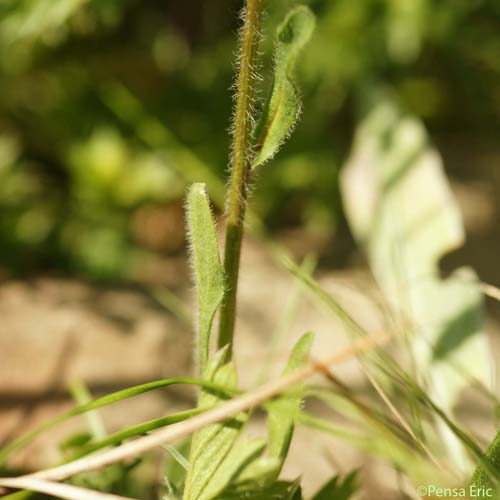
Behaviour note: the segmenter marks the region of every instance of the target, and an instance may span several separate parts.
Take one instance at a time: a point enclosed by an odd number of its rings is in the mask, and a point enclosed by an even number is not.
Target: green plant
[[[0,459],[5,460],[9,454],[30,441],[43,431],[73,416],[93,411],[100,407],[162,387],[178,383],[197,384],[201,389],[197,409],[136,426],[109,436],[95,436],[92,443],[86,434],[64,443],[65,450],[77,449],[69,456],[67,464],[72,467],[79,458],[97,450],[120,443],[129,438],[188,418],[218,407],[230,396],[238,393],[236,368],[231,358],[236,310],[236,295],[246,202],[252,170],[272,158],[293,128],[300,112],[300,100],[294,81],[295,63],[299,52],[310,38],[314,25],[314,16],[308,8],[300,6],[290,12],[277,30],[274,80],[268,101],[264,104],[257,126],[255,116],[255,93],[264,0],[248,0],[244,10],[239,59],[229,185],[226,206],[226,240],[223,269],[220,258],[217,238],[209,201],[203,184],[192,184],[187,197],[187,224],[198,303],[197,312],[196,363],[199,379],[180,378],[152,382],[87,402],[47,423],[3,448]],[[302,397],[300,383],[264,405],[269,415],[269,441],[242,437],[245,425],[250,415],[249,406],[228,419],[208,425],[196,431],[192,437],[182,496],[183,500],[208,500],[218,498],[262,498],[291,499],[300,497],[300,485],[296,483],[277,481],[288,452]],[[308,333],[297,343],[283,376],[291,375],[306,366],[313,337]],[[213,321],[220,306],[218,352],[212,353],[211,342]],[[79,492],[73,486],[60,493],[71,498]],[[39,484],[37,490],[48,492],[56,491],[49,485]],[[79,475],[78,485],[96,485]],[[165,498],[178,498],[172,486]],[[28,480],[24,483],[29,487],[36,484]],[[8,481],[3,485],[15,484]]]
[[[231,345],[234,331],[237,285],[246,201],[253,169],[264,163],[273,157],[296,123],[300,109],[300,101],[294,81],[294,72],[297,55],[311,36],[314,25],[314,17],[306,7],[298,7],[289,14],[278,29],[275,59],[275,73],[272,91],[256,126],[254,114],[254,98],[258,67],[258,55],[261,25],[264,4],[262,0],[248,1],[242,33],[241,52],[239,58],[239,75],[237,83],[236,105],[233,129],[233,138],[231,168],[231,176],[227,199],[227,221],[224,266],[227,282],[221,309],[221,315],[218,346]]]
[[[260,36],[265,0],[247,0],[241,35],[229,184],[227,193],[225,252],[221,261],[215,222],[204,183],[191,184],[187,197],[187,227],[197,299],[195,355],[197,378],[174,378],[147,383],[92,400],[82,386],[72,388],[79,405],[12,442],[0,450],[0,462],[4,465],[11,454],[51,427],[79,414],[90,415],[89,430],[62,442],[63,463],[53,468],[16,478],[0,478],[0,486],[26,490],[9,495],[12,500],[31,496],[30,489],[69,499],[112,500],[131,494],[130,479],[145,452],[161,445],[170,458],[162,497],[166,500],[303,500],[300,480],[282,480],[280,476],[297,424],[348,440],[352,446],[379,457],[415,484],[432,481],[441,484],[464,484],[472,461],[479,464],[471,483],[482,487],[499,483],[498,438],[484,454],[472,435],[457,423],[453,411],[460,390],[472,380],[479,385],[489,356],[480,351],[486,341],[480,333],[481,290],[473,273],[455,273],[447,280],[439,279],[436,261],[462,239],[460,216],[441,172],[437,155],[429,149],[423,127],[414,119],[402,117],[396,107],[380,98],[379,105],[360,125],[350,162],[345,170],[344,197],[351,228],[366,251],[384,303],[387,334],[373,337],[342,305],[340,301],[312,278],[308,260],[300,267],[286,257],[282,262],[322,308],[333,314],[347,333],[356,338],[352,346],[332,358],[316,362],[309,359],[313,335],[307,332],[294,346],[281,379],[246,392],[240,390],[232,348],[234,344],[238,277],[248,195],[254,172],[273,157],[293,129],[301,108],[294,77],[297,56],[312,35],[315,19],[308,7],[293,8],[278,27],[275,54],[275,72],[268,98],[261,107],[255,98],[258,79]],[[176,384],[196,385],[200,391],[196,408],[135,425],[109,435],[95,422],[97,408]],[[157,144],[148,134],[153,130],[164,139],[169,134],[159,123],[145,119],[140,106],[122,89],[114,87],[103,90],[111,109],[118,100],[127,101],[127,118],[153,146]],[[360,366],[376,397],[365,401],[330,372],[331,365],[361,354]],[[347,500],[357,494],[359,472],[352,472],[343,479],[336,474],[313,495],[311,500]],[[340,425],[301,407],[304,399],[318,400],[356,426]],[[267,436],[251,439],[246,431],[254,408],[261,407],[267,412]],[[390,352],[374,349],[391,337],[408,357],[408,366]],[[327,377],[328,386],[304,385],[305,380],[318,371]],[[475,353],[475,367],[464,378],[463,359]],[[430,186],[435,190],[435,207],[421,193]],[[214,320],[220,312],[218,338],[213,339]],[[415,49],[412,43],[401,57],[410,57]],[[359,196],[359,177],[366,196]],[[483,386],[483,393],[495,400]],[[71,484],[60,483],[71,478]]]
[[[313,14],[306,7],[298,7],[290,12],[278,29],[277,36],[275,75],[271,93],[257,125],[254,116],[259,47],[264,6],[263,0],[248,0],[244,13],[239,58],[230,170],[231,174],[226,203],[226,237],[223,270],[220,261],[217,240],[208,200],[202,185],[192,185],[188,197],[188,223],[198,299],[198,368],[202,379],[237,390],[236,368],[231,358],[236,312],[236,299],[246,204],[253,169],[272,157],[291,130],[297,119],[300,107],[298,94],[293,81],[294,65],[298,53],[310,37],[314,24]],[[248,440],[240,436],[250,413],[241,412],[228,421],[205,427],[193,434],[183,497],[186,500],[209,500],[213,498],[230,498],[235,495],[244,496],[273,495],[277,498],[292,498],[297,494],[298,488],[284,482],[278,487],[277,479],[288,450],[300,404],[301,391],[289,396],[284,395],[266,405],[269,416],[269,439],[265,455],[266,441],[261,439]],[[312,339],[308,334],[297,344],[285,373],[299,369],[306,363]],[[217,344],[220,351],[210,356],[210,339],[213,319],[220,305],[220,323]],[[198,405],[208,409],[221,403],[225,398],[202,389]]]

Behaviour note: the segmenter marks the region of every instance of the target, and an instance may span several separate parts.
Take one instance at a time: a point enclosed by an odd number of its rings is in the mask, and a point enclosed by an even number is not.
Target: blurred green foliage
[[[232,108],[233,61],[241,0],[149,0],[0,0],[0,254],[2,275],[25,274],[42,271],[72,272],[98,279],[143,279],[143,269],[163,255],[179,252],[184,244],[182,220],[183,192],[192,181],[205,181],[211,198],[222,208],[229,139],[227,132]],[[310,0],[309,4],[318,17],[318,28],[303,56],[300,74],[305,112],[292,140],[259,178],[253,206],[270,228],[299,225],[308,230],[334,234],[339,217],[338,172],[349,146],[355,125],[367,101],[380,86],[390,87],[408,110],[423,118],[434,134],[449,134],[459,129],[490,136],[500,122],[500,5],[497,0]],[[272,37],[279,20],[294,2],[287,0],[270,1],[265,31],[266,68],[272,66]],[[264,79],[262,94],[269,90],[272,81]]]

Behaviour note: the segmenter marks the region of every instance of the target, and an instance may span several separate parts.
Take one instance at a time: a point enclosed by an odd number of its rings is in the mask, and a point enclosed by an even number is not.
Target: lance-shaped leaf
[[[270,97],[265,106],[255,131],[255,138],[258,150],[252,165],[253,168],[263,164],[274,156],[282,144],[291,133],[295,125],[301,110],[301,103],[299,93],[294,80],[295,69],[298,55],[310,38],[315,27],[315,18],[311,11],[305,6],[298,6],[289,13],[278,29],[275,53],[275,72],[273,85]]]
[[[266,408],[268,412],[268,432],[269,436],[268,449],[269,456],[279,459],[282,465],[287,455],[295,424],[296,419],[299,413],[302,397],[302,385],[294,387],[280,396],[266,404]],[[313,334],[309,333],[301,338],[295,346],[290,356],[284,375],[288,374],[300,368],[306,364],[308,359],[313,339]]]
[[[204,490],[201,498],[208,499],[218,499],[228,487],[238,481],[239,478],[248,465],[252,464],[261,455],[265,448],[267,442],[263,439],[259,439],[249,440],[245,438],[235,443],[217,470],[213,475],[208,485]],[[261,479],[258,477],[254,477],[255,482]]]
[[[311,500],[348,500],[352,498],[358,489],[357,479],[357,471],[353,471],[344,478],[342,478],[337,475],[327,482],[314,496]]]
[[[196,182],[189,190],[187,200],[187,218],[189,238],[197,293],[197,363],[199,371],[202,374],[208,358],[210,337],[213,320],[224,294],[224,275],[220,259],[218,243],[216,235],[215,225],[204,185]]]
[[[219,474],[226,458],[233,448],[247,418],[247,413],[241,413],[225,422],[210,425],[196,432],[193,436],[190,453],[189,466],[183,500],[210,500],[214,492],[222,491],[227,485],[228,478],[231,474]],[[227,362],[227,347],[216,353],[209,361],[202,378],[232,389],[237,388],[237,379],[236,372],[233,362]],[[209,408],[224,401],[224,394],[201,390],[198,405],[202,408]]]
[[[411,353],[415,361],[417,380],[429,387],[431,398],[437,400],[446,412],[451,411],[461,390],[475,377],[487,384],[490,364],[486,337],[481,330],[482,298],[474,271],[467,268],[457,270],[446,280],[440,279],[438,262],[443,256],[463,244],[464,232],[460,213],[445,176],[439,155],[429,144],[423,125],[413,117],[404,116],[391,102],[382,102],[367,117],[358,129],[351,158],[343,172],[342,185],[344,203],[350,225],[357,239],[365,247],[373,273],[395,315],[405,326],[410,322],[413,334]],[[459,468],[466,470],[468,466],[461,446],[446,426],[440,424],[451,458]]]
[[[250,483],[236,487],[222,494],[216,500],[239,500],[243,499],[256,500],[301,500],[303,499],[299,481],[292,482],[278,481],[268,486],[262,487],[255,480]]]

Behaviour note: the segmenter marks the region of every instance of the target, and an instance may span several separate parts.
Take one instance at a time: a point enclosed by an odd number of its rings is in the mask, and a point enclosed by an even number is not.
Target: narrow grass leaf
[[[263,114],[256,128],[255,134],[257,143],[259,149],[252,166],[254,168],[264,163],[272,158],[286,139],[292,132],[301,110],[300,96],[294,78],[295,69],[298,55],[311,37],[315,24],[315,18],[311,11],[306,6],[298,6],[291,11],[277,30],[277,37],[275,51],[275,70],[274,81],[270,97],[264,108]]]
[[[182,492],[184,488],[187,472],[189,468],[189,460],[185,457],[189,457],[191,439],[186,439],[176,445],[164,445],[164,448],[168,446],[173,459],[166,461],[163,476],[166,488],[170,490],[171,495],[178,500],[182,499]],[[177,456],[171,453],[174,448],[177,452]]]
[[[209,381],[192,378],[180,377],[178,378],[163,379],[135,386],[103,396],[83,405],[74,408],[70,410],[44,422],[40,425],[27,433],[12,441],[0,451],[0,465],[4,464],[11,453],[26,445],[45,431],[75,416],[121,401],[158,389],[178,384],[196,385],[211,391],[224,392],[228,389]],[[229,394],[234,394],[234,391],[229,390]]]
[[[169,445],[164,445],[163,447],[167,452],[175,461],[179,466],[187,472],[187,471],[189,467],[189,463],[187,459],[185,457],[175,446]]]
[[[479,445],[468,432],[453,422],[443,409],[434,402],[424,391],[420,390],[419,397],[426,405],[433,410],[434,414],[442,420],[443,424],[446,428],[464,447],[473,458],[480,463],[483,470],[487,472],[494,481],[500,484],[500,471],[492,462],[488,454],[483,453]]]
[[[69,389],[75,401],[79,405],[83,405],[91,402],[93,398],[88,388],[82,380],[76,379],[69,385]],[[94,411],[90,411],[86,413],[89,429],[94,439],[98,440],[106,438],[106,430],[102,419],[98,412]]]
[[[285,306],[283,313],[280,317],[274,330],[271,336],[270,344],[265,357],[262,363],[262,370],[257,379],[259,384],[268,379],[269,371],[275,363],[277,357],[280,344],[290,330],[297,315],[302,296],[306,288],[300,280],[295,280],[293,290]],[[303,260],[299,268],[306,275],[311,276],[317,264],[317,258],[311,254],[307,254]]]
[[[298,266],[290,259],[286,257],[282,261],[286,269],[305,285],[306,289],[310,292],[312,296],[318,299],[320,303],[324,304],[341,322],[351,335],[363,337],[369,334],[350,314],[342,305],[315,280],[311,276]]]
[[[269,437],[268,448],[268,452],[271,457],[277,458],[283,463],[287,455],[292,436],[296,419],[300,411],[300,407],[302,398],[302,385],[299,387],[295,387],[265,405],[268,415],[268,431]],[[291,353],[288,364],[283,375],[287,375],[304,366],[308,360],[313,339],[313,334],[308,333],[299,340]]]
[[[199,373],[203,373],[209,354],[209,346],[212,324],[217,310],[222,300],[224,292],[224,274],[220,260],[219,249],[214,222],[208,198],[205,189],[204,184],[196,183],[189,190],[187,200],[187,221],[196,288],[198,309],[197,316],[197,364]]]
[[[203,408],[197,408],[141,423],[116,432],[101,440],[83,445],[67,462],[71,461],[109,446],[115,446],[120,444],[127,439],[139,436],[144,435],[156,429],[170,425],[174,423],[180,422],[199,414],[206,410]]]
[[[416,483],[427,480],[431,477],[435,477],[436,471],[435,465],[429,462],[425,456],[416,449],[402,442],[389,432],[382,428],[370,428],[362,434],[345,429],[331,423],[330,419],[320,418],[314,416],[306,412],[302,412],[297,420],[299,424],[347,441],[351,445],[364,452],[369,454],[378,456],[408,473]]]

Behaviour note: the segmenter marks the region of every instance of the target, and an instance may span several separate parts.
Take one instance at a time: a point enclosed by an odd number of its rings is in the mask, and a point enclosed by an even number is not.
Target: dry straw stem
[[[12,478],[0,479],[0,487],[30,490],[69,500],[129,500],[129,498],[106,493],[99,492],[87,489],[66,484],[55,483],[41,479],[30,477],[21,477],[19,478]]]
[[[480,286],[481,286],[481,290],[483,294],[498,301],[500,301],[500,288],[498,288],[492,285],[485,283],[481,283]]]
[[[369,373],[363,364],[360,362],[360,368],[374,388],[377,393],[389,409],[400,425],[420,447],[439,470],[443,471],[447,470],[435,457],[430,450],[425,444],[414,432],[401,414],[378,383]],[[372,417],[372,410],[360,401],[352,397],[347,391],[347,387],[338,379],[333,375],[328,367],[324,367],[323,374],[330,382],[339,388],[346,397],[360,410],[368,417]],[[453,475],[458,478],[455,472],[447,469]]]
[[[253,408],[278,395],[288,388],[329,367],[340,364],[354,357],[372,350],[388,341],[390,337],[387,333],[365,337],[354,342],[348,347],[326,359],[319,361],[311,361],[305,367],[279,379],[265,384],[256,389],[229,401],[204,413],[152,433],[146,436],[126,443],[118,447],[108,450],[56,467],[20,477],[18,480],[37,479],[60,481],[79,473],[98,469],[116,462],[138,456],[151,449],[187,437],[203,427],[223,421],[241,412]]]
[[[361,369],[379,396],[400,424],[434,464],[438,469],[442,471],[446,470],[444,466],[440,463],[427,446],[415,433],[402,415],[395,406],[379,384],[366,369],[362,364]],[[450,470],[450,472],[456,476],[455,472]]]

